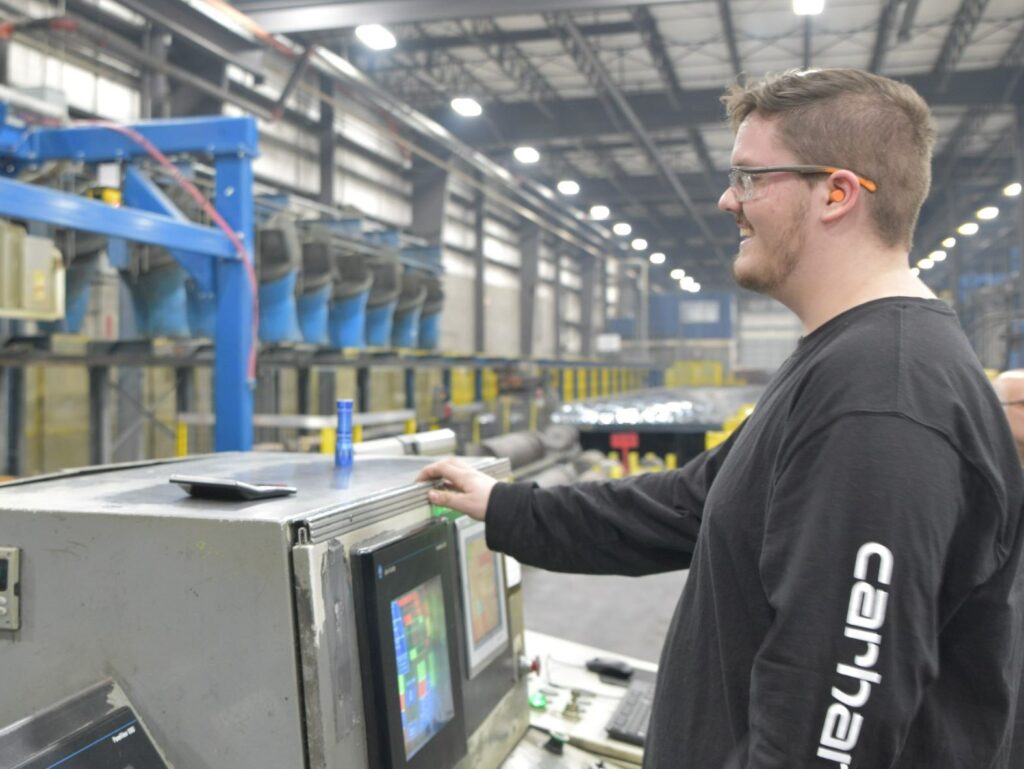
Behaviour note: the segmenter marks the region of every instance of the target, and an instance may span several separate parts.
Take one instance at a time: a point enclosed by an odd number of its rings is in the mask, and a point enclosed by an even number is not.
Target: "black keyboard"
[[[611,718],[605,727],[608,737],[642,747],[645,743],[653,699],[655,686],[654,681],[640,680],[634,676]]]

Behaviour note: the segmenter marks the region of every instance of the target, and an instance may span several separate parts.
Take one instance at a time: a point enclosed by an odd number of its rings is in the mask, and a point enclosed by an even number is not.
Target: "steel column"
[[[370,369],[366,366],[359,366],[356,372],[356,404],[357,408],[360,413],[367,413],[370,409]]]
[[[562,288],[562,258],[561,254],[556,254],[555,259],[555,276],[553,289],[554,301],[554,354],[556,358],[562,356],[562,315],[563,311]]]
[[[7,418],[5,434],[5,453],[3,457],[4,473],[15,477],[21,474],[23,467],[22,457],[24,418],[24,369],[19,366],[6,369],[6,412]]]
[[[533,343],[535,322],[535,300],[538,282],[538,269],[541,239],[539,227],[532,223],[523,222],[519,234],[520,256],[520,352],[523,357],[532,356],[534,349]],[[557,299],[559,288],[557,278],[554,290]],[[558,355],[556,342],[556,357]]]
[[[594,323],[594,297],[596,282],[595,270],[599,265],[594,260],[584,256],[581,265],[581,354],[586,357],[590,357],[593,353]]]
[[[247,252],[248,266],[239,259],[217,259],[217,273],[214,381],[214,396],[217,419],[215,427],[215,451],[251,450],[253,439],[253,381],[249,371],[250,352],[255,353],[253,329],[256,290],[253,255],[254,233],[252,190],[253,176],[250,157],[219,156],[215,163],[216,179],[215,207],[240,239]]]
[[[105,366],[90,366],[88,370],[89,386],[90,461],[92,465],[110,464],[112,457],[111,447],[112,441],[109,413],[110,390],[108,381],[109,377],[109,368]]]
[[[474,339],[474,351],[479,354],[484,352],[486,344],[485,291],[486,263],[484,251],[485,237],[486,199],[479,186],[474,195],[473,209],[474,219],[474,272],[473,295]]]
[[[317,413],[324,415],[331,415],[336,413],[336,374],[334,368],[323,368],[318,370],[318,394]]]
[[[335,95],[334,80],[322,74],[319,77],[321,91],[328,97],[321,100],[319,106],[320,111],[319,126],[319,175],[320,179],[318,199],[320,203],[330,206],[334,204],[335,186],[336,150],[337,145],[334,127],[335,113],[333,103],[330,99]]]

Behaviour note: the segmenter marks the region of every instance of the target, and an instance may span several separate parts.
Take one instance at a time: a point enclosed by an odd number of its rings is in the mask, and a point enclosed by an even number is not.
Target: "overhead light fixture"
[[[592,220],[599,221],[606,220],[610,215],[610,209],[604,205],[593,205],[589,211],[589,215]]]
[[[570,196],[578,194],[580,190],[580,186],[576,181],[568,179],[558,181],[557,188],[562,195]]]
[[[946,252],[942,250],[934,250],[928,254],[927,258],[936,263],[942,262],[946,260],[947,256]]]
[[[701,284],[698,282],[696,282],[692,284],[691,288],[691,292],[696,293],[700,291],[701,289]]]
[[[1022,184],[1019,182],[1014,182],[1003,188],[1003,195],[1009,197],[1015,197],[1020,195],[1022,191]]]
[[[658,265],[662,264],[666,261],[666,257],[664,253],[660,252],[654,252],[649,255],[649,261],[653,264]]]
[[[355,32],[357,38],[365,45],[374,50],[387,50],[395,48],[397,43],[395,36],[384,26],[377,24],[366,24],[357,26]]]
[[[643,251],[647,249],[648,245],[648,240],[641,238],[636,238],[631,242],[631,246],[634,250],[639,251]]]
[[[917,265],[920,269],[924,270],[928,270],[934,268],[934,263],[931,258],[925,257],[918,261]]]
[[[979,230],[979,225],[975,222],[967,222],[962,224],[957,228],[957,232],[962,235],[969,236],[976,234]]]
[[[618,222],[613,225],[613,232],[617,235],[625,237],[631,234],[632,230],[631,225],[626,222]]]
[[[533,146],[519,146],[514,149],[513,154],[517,161],[524,164],[532,164],[538,162],[540,158],[539,152]]]
[[[793,0],[792,7],[794,14],[802,16],[819,15],[824,11],[825,0]]]
[[[686,277],[686,273],[684,269],[680,268],[675,268],[670,271],[670,277],[675,280],[680,280]]]
[[[1000,212],[998,207],[992,206],[987,206],[980,209],[976,212],[976,217],[981,220],[992,220],[998,217]]]
[[[941,244],[944,248],[949,249],[955,247],[957,240],[951,236],[944,239]]]
[[[473,97],[456,97],[451,100],[451,108],[458,114],[465,117],[477,117],[481,115],[483,110],[480,104]]]
[[[918,267],[914,267],[910,270],[911,274],[915,277],[919,276],[921,271]]]

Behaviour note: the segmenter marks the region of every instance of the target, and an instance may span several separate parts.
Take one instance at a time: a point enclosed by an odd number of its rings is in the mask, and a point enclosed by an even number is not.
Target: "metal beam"
[[[868,68],[870,72],[877,73],[882,69],[892,35],[895,13],[898,6],[902,0],[885,0],[876,29],[876,36]]]
[[[509,147],[524,143],[541,143],[562,139],[568,142],[612,136],[621,136],[622,132],[609,119],[599,98],[566,98],[557,103],[545,105],[553,115],[552,120],[539,116],[536,105],[525,101],[505,101],[499,104],[488,104],[486,113],[500,128]],[[944,92],[937,91],[935,79],[928,73],[898,78],[915,88],[931,106],[961,106],[975,108],[983,106],[1006,104],[1005,85],[1014,74],[1011,69],[994,67],[953,73]],[[665,95],[663,91],[634,92],[625,95],[629,105],[649,132],[673,131],[690,126],[722,125],[721,88],[686,90],[686,108],[681,114],[665,109]],[[457,118],[446,108],[428,114],[465,143],[478,147],[493,145],[493,134],[487,126]],[[1024,90],[1018,85],[1012,99],[1024,99]]]
[[[621,8],[623,0],[516,0],[515,4],[502,0],[367,0],[363,2],[320,2],[290,3],[279,0],[235,0],[235,4],[265,30],[273,34],[290,34],[329,29],[343,29],[371,23],[388,24],[404,24],[416,22],[445,21],[478,17],[494,17],[563,11],[580,11]],[[645,0],[648,5],[672,3],[678,0]]]
[[[739,52],[729,1],[730,0],[717,0],[718,8],[724,35],[729,51],[730,59],[735,77],[740,81],[744,80],[742,61]]]
[[[911,33],[918,9],[920,4],[920,0],[907,0],[904,10],[898,33],[898,38],[899,42],[907,42],[911,37]]]
[[[689,194],[661,155],[643,124],[594,51],[567,14],[546,16],[550,25],[562,31],[562,44],[591,83],[610,98],[625,119],[638,142],[662,177],[673,190],[702,233],[708,246],[724,261],[725,256],[700,213],[696,208]]]
[[[581,272],[581,296],[580,300],[581,314],[581,354],[585,357],[590,357],[593,353],[594,327],[594,297],[596,285],[596,269],[603,269],[603,265],[596,260],[584,255],[580,266]]]
[[[533,29],[511,30],[501,30],[494,34],[486,34],[479,36],[479,41],[471,39],[465,35],[434,36],[415,39],[400,37],[399,45],[403,51],[412,53],[420,51],[448,50],[456,48],[473,48],[483,44],[499,43],[514,44],[553,40],[558,38],[550,28],[542,27]],[[635,28],[631,22],[607,22],[580,26],[581,31],[589,38],[602,37],[635,33]],[[337,38],[337,33],[331,33],[332,37]]]
[[[988,0],[963,0],[954,18],[933,69],[933,76],[938,80],[937,87],[939,91],[944,90],[957,66],[988,4]]]
[[[649,8],[641,6],[632,10],[632,17],[666,89],[670,105],[678,112],[685,109],[687,98],[677,76],[674,63],[669,55],[663,39],[658,29],[657,24]],[[696,126],[690,126],[686,129],[693,148],[704,171],[708,188],[714,188],[716,171],[702,134]]]
[[[318,129],[319,202],[332,207],[335,201],[335,182],[337,143],[334,125],[335,115],[333,100],[335,92],[333,80],[322,75],[318,75],[321,90],[327,98],[321,99],[319,103],[320,111]]]

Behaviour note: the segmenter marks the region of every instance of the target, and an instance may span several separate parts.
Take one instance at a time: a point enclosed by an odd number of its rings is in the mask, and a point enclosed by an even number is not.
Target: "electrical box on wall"
[[[6,221],[0,221],[0,317],[35,320],[55,320],[65,316],[65,270],[61,254],[50,239],[29,235],[22,226]]]

